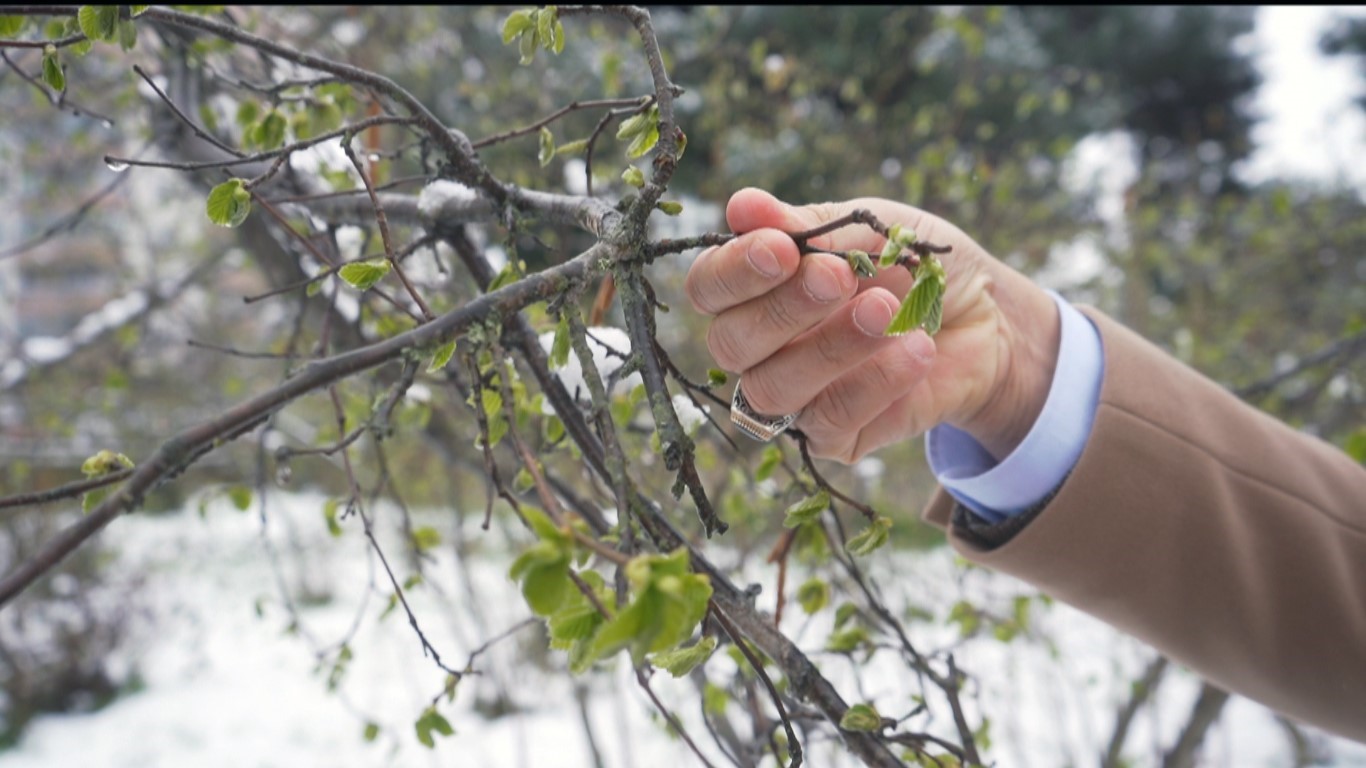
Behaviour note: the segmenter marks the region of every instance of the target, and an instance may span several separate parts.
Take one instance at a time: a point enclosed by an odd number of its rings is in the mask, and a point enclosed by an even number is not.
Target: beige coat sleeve
[[[1366,742],[1366,470],[1341,452],[1254,409],[1103,314],[1083,308],[1100,330],[1106,370],[1092,433],[1076,467],[1049,503],[1019,532],[995,548],[983,548],[951,523],[954,501],[940,488],[925,511],[926,519],[950,530],[950,541],[967,559],[1018,577],[1144,641],[1223,688],[1248,697],[1288,716]]]

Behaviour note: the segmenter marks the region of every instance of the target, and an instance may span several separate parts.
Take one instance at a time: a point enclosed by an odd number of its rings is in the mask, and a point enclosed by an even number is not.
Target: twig
[[[138,74],[166,105],[178,119],[188,127],[197,136],[221,150],[239,158],[246,157],[244,153],[224,143],[203,129],[180,110],[177,106],[162,90],[155,82],[140,66],[135,64],[132,71]]]
[[[789,768],[799,768],[803,760],[802,746],[797,738],[786,709],[779,693],[769,677],[762,662],[756,658],[736,628],[722,612],[713,609],[711,614],[745,657],[767,690],[776,708],[788,740]],[[775,760],[782,760],[775,750]]]
[[[390,234],[388,223],[383,207],[376,193],[368,173],[351,147],[352,134],[348,132],[341,143],[343,150],[360,175],[371,201],[385,251],[385,255],[393,270],[398,276],[405,289],[418,306],[425,321],[430,321],[434,316],[429,307],[408,279],[396,257]]]
[[[77,481],[43,491],[18,494],[0,498],[0,509],[14,508],[47,503],[53,501],[68,499],[95,489],[121,481],[133,473],[133,469],[122,469],[99,477]]]
[[[472,142],[471,146],[475,149],[481,149],[508,140],[533,133],[572,112],[583,109],[627,107],[647,107],[653,96],[641,96],[643,97],[591,100],[581,101],[575,100],[545,117],[529,125],[494,135]]]

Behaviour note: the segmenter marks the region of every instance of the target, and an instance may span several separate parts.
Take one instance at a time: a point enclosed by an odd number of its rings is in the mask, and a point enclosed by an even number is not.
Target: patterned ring
[[[731,422],[748,436],[761,442],[768,442],[789,428],[798,418],[801,411],[781,416],[769,416],[757,413],[751,406],[743,394],[738,378],[733,395],[730,413]]]

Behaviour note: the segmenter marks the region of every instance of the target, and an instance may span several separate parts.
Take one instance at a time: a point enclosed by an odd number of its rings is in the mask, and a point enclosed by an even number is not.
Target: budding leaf
[[[771,445],[765,448],[762,454],[760,463],[754,474],[754,478],[756,482],[761,482],[769,478],[780,463],[782,459],[782,452],[778,447]]]
[[[615,138],[622,140],[634,137],[644,132],[651,125],[650,116],[650,112],[646,111],[635,115],[623,121],[619,127]]]
[[[870,256],[867,252],[855,249],[847,251],[846,258],[852,270],[860,277],[870,278],[876,276],[876,270]]]
[[[555,151],[556,155],[569,155],[578,154],[586,151],[588,144],[588,139],[581,139],[570,141],[558,146]]]
[[[549,359],[549,364],[552,369],[557,369],[566,365],[568,361],[571,345],[570,328],[567,315],[562,315],[556,327]]]
[[[667,215],[674,216],[680,215],[683,210],[683,205],[675,201],[661,201],[655,205],[660,210]]]
[[[364,291],[372,287],[390,271],[391,267],[388,261],[382,257],[370,260],[350,263],[340,268],[338,274],[343,280],[357,290]]]
[[[840,726],[843,730],[865,732],[874,732],[881,728],[882,719],[880,715],[870,704],[855,704],[848,709],[841,719]]]
[[[643,172],[633,165],[626,168],[621,177],[625,182],[636,188],[642,188],[645,183]]]
[[[885,268],[894,265],[902,250],[901,245],[895,240],[889,237],[879,257],[879,266]]]
[[[26,17],[15,15],[0,15],[0,37],[7,38],[16,38],[23,28]]]
[[[812,578],[802,584],[797,590],[797,599],[803,610],[808,615],[816,613],[828,604],[830,597],[830,587],[828,583],[818,578]]]
[[[251,196],[242,179],[233,178],[214,187],[206,200],[206,212],[212,223],[222,226],[235,227],[243,223],[251,212]]]
[[[228,495],[235,508],[240,511],[245,511],[250,507],[252,500],[252,493],[251,489],[245,486],[238,485],[229,489]]]
[[[366,742],[374,742],[377,738],[380,732],[380,726],[374,722],[367,722],[364,727],[363,733],[363,737]]]
[[[648,152],[658,143],[659,137],[658,123],[656,122],[635,137],[627,149],[627,158],[633,160],[639,158]]]
[[[534,12],[530,10],[519,10],[510,14],[504,22],[502,33],[503,42],[506,46],[525,31],[531,29],[535,26]]]
[[[454,338],[451,341],[437,348],[427,369],[427,373],[436,373],[444,369],[451,359],[455,351],[457,342]]]
[[[846,549],[851,555],[862,556],[870,553],[884,545],[888,540],[892,521],[886,517],[878,517],[870,526],[847,542]]]
[[[554,25],[554,43],[551,49],[554,54],[559,55],[564,50],[565,42],[565,34],[563,25],[557,18]]]
[[[548,166],[556,154],[554,137],[550,130],[543,126],[540,130],[538,160],[542,167]]]
[[[118,35],[120,47],[126,52],[131,50],[136,46],[137,36],[137,26],[130,20],[128,21],[120,21],[118,25]]]
[[[717,645],[717,639],[713,635],[704,638],[694,645],[687,648],[681,648],[657,654],[650,660],[655,667],[665,669],[675,678],[681,678],[706,661],[713,653]]]
[[[537,31],[533,28],[521,34],[519,42],[520,65],[529,65],[534,59],[537,42]]]
[[[416,549],[420,552],[429,550],[439,546],[441,539],[439,532],[435,528],[428,526],[423,526],[412,531],[412,540]]]
[[[283,144],[287,127],[287,122],[283,114],[279,110],[271,109],[254,128],[253,137],[255,144],[266,150],[274,150]]]
[[[119,15],[119,7],[115,5],[104,5],[100,6],[80,6],[77,15],[77,19],[81,32],[91,40],[105,42],[113,41],[118,31]]]
[[[716,368],[710,368],[707,373],[709,387],[717,387],[722,386],[727,382],[728,378],[725,372]]]
[[[945,272],[939,262],[931,257],[927,257],[918,270],[916,283],[885,331],[885,335],[890,336],[900,335],[923,326],[927,332],[932,334],[938,331],[942,321],[942,301],[945,288]]]
[[[84,460],[81,466],[81,471],[88,478],[101,477],[125,469],[131,469],[135,463],[126,455],[105,449]]]
[[[66,87],[65,77],[61,66],[59,54],[55,46],[47,45],[42,60],[42,71],[43,81],[55,91],[64,91]]]
[[[545,48],[552,49],[554,44],[554,25],[557,19],[557,9],[553,6],[547,6],[536,13],[536,32],[538,40]]]
[[[827,491],[823,490],[790,506],[786,511],[786,515],[782,525],[787,528],[795,528],[805,523],[816,520],[830,505],[830,497]]]

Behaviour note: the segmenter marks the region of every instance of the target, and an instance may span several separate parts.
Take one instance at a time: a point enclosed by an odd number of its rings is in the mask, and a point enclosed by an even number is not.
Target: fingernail
[[[884,299],[876,295],[869,295],[858,304],[855,309],[853,317],[856,325],[868,336],[881,336],[892,318],[893,309]]]
[[[747,251],[747,260],[754,269],[766,278],[774,278],[780,274],[781,268],[773,251],[761,240],[757,240],[750,245]]]
[[[825,265],[818,263],[811,263],[804,273],[802,284],[809,296],[817,302],[826,303],[834,300],[840,297],[841,289],[839,278]]]

